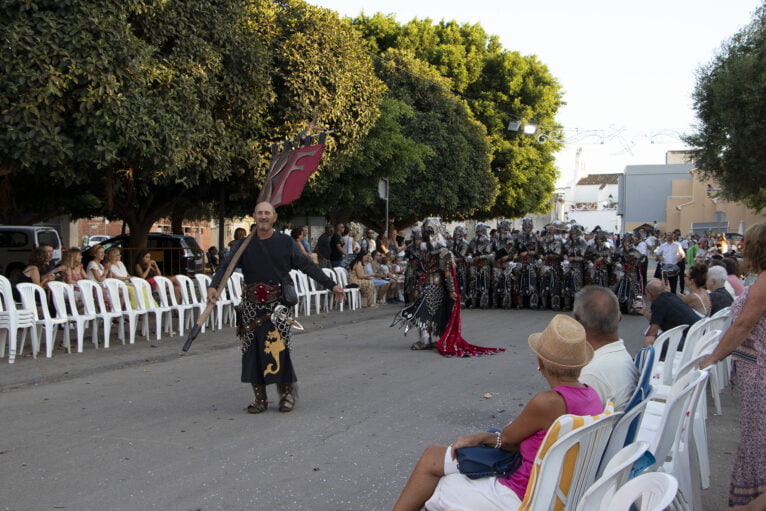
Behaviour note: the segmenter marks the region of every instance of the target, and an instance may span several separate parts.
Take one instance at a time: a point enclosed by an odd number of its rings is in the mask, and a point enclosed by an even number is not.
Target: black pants
[[[685,274],[686,264],[685,259],[681,259],[678,263],[679,269],[679,279],[680,290],[682,294],[684,293],[685,289]]]
[[[669,282],[670,291],[675,294],[678,286],[679,274],[674,276],[667,276],[668,284]],[[661,264],[658,264],[655,270],[654,277],[658,279],[663,279],[663,275],[661,269]]]

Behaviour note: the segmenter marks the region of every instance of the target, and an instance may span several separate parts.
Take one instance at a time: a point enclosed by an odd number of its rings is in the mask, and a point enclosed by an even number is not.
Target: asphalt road
[[[506,353],[471,359],[449,359],[432,352],[412,352],[407,347],[416,339],[388,326],[396,308],[384,305],[379,309],[328,313],[301,319],[307,331],[293,337],[293,357],[300,383],[300,398],[293,413],[277,413],[275,388],[269,387],[272,409],[257,416],[243,411],[252,398],[250,387],[239,382],[239,351],[231,329],[201,335],[186,355],[179,350],[184,340],[178,336],[153,343],[139,337],[134,345],[114,344],[108,351],[87,346],[83,354],[55,351],[53,359],[21,357],[12,366],[0,359],[0,508],[8,510],[353,510],[390,510],[422,449],[430,443],[449,443],[460,434],[502,425],[513,419],[530,396],[546,387],[527,344],[528,334],[542,330],[554,313],[538,311],[464,311],[463,335],[476,344],[505,347]],[[709,427],[713,484],[704,494],[705,510],[725,510],[732,457],[737,444],[737,406],[730,390],[725,390],[723,417],[710,416]],[[624,318],[620,331],[632,353],[638,351],[645,320],[634,316]]]

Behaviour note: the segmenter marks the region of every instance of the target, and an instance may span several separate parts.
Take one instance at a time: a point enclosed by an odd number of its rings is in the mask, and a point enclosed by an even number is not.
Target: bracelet
[[[500,449],[502,444],[501,432],[496,432],[496,442],[494,448],[496,449]]]

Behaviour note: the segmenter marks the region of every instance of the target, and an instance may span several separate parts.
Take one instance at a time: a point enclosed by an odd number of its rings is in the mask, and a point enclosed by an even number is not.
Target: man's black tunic
[[[256,234],[239,260],[237,266],[242,269],[245,284],[264,283],[275,285],[288,278],[291,268],[303,271],[327,289],[334,287],[336,283],[331,279],[303,253],[290,236],[274,232],[271,237],[261,240]],[[243,348],[241,381],[255,384],[290,383],[297,381],[290,357],[289,340],[289,328],[280,328],[269,319],[253,330],[241,337]],[[246,324],[265,314],[270,314],[278,303],[266,304],[255,304],[243,300],[242,307],[243,320]],[[211,283],[211,287],[217,288],[231,259],[243,240],[240,240],[232,249],[226,259],[219,267]],[[273,345],[282,349],[272,349]]]

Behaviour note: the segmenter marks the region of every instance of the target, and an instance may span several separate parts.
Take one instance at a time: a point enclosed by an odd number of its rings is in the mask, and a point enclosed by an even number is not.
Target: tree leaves
[[[763,184],[766,171],[766,140],[761,121],[766,113],[766,7],[761,6],[756,12],[752,22],[726,42],[711,62],[699,69],[693,99],[699,122],[696,133],[684,138],[692,148],[694,160],[703,177],[715,179],[719,183],[722,196],[727,200],[744,202],[747,206],[760,212],[766,205],[766,189]]]

